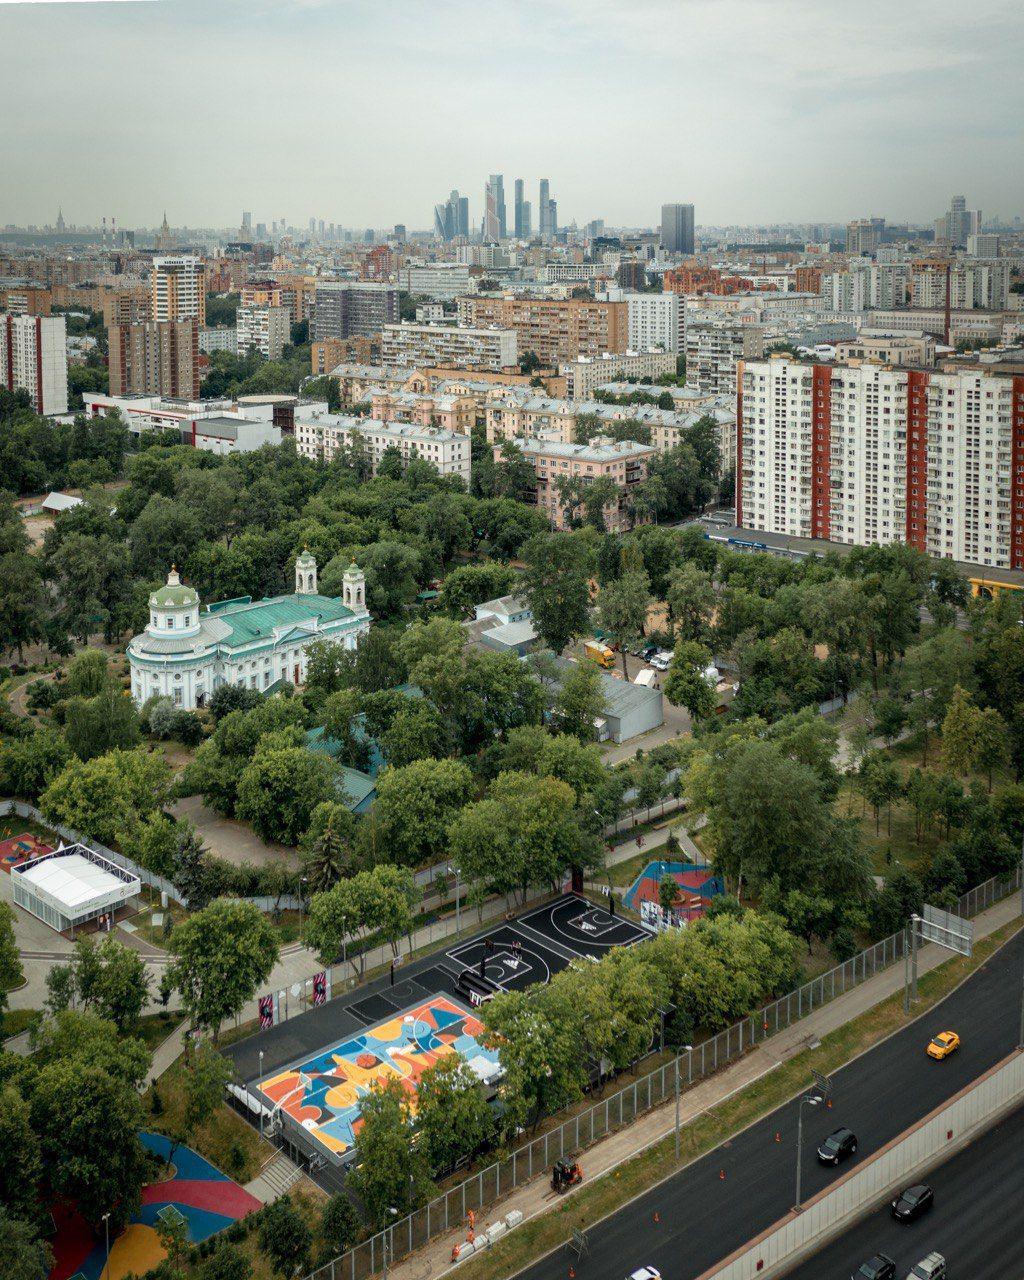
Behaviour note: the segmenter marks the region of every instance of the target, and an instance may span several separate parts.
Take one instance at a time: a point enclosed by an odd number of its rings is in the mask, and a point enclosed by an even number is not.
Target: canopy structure
[[[75,844],[32,859],[11,868],[13,895],[16,903],[58,931],[66,931],[108,913],[114,914],[119,907],[137,895],[141,887],[139,878],[83,844]]]

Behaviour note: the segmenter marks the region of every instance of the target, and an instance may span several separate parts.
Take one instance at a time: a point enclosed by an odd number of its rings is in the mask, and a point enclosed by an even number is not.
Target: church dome
[[[162,610],[184,608],[198,606],[199,597],[194,588],[182,583],[176,567],[172,567],[165,585],[151,594],[149,604],[151,609]]]

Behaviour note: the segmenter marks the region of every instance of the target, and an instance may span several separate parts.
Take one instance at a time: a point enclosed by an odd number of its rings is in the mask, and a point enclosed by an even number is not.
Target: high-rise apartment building
[[[538,232],[542,240],[552,240],[557,230],[557,203],[550,198],[550,185],[548,179],[540,179],[539,184],[538,215]]]
[[[152,319],[157,322],[194,320],[200,328],[205,325],[205,267],[198,256],[189,254],[157,255],[153,259],[151,283],[152,296],[151,303]]]
[[[45,416],[68,413],[66,334],[65,316],[15,315],[4,313],[0,315],[0,385],[10,391],[25,390],[29,395],[35,413]]]
[[[459,322],[478,327],[491,325],[516,331],[520,355],[530,350],[545,366],[575,360],[580,356],[595,356],[605,352],[619,352],[628,349],[628,305],[624,302],[608,302],[583,299],[564,299],[467,296],[458,299]]]
[[[454,262],[432,262],[417,265],[412,263],[401,269],[400,277],[407,291],[441,301],[450,301],[467,292],[469,288],[470,271],[468,265]]]
[[[397,322],[400,315],[398,286],[380,282],[326,281],[317,283],[311,326],[311,341],[320,342],[330,338],[344,339],[353,336],[373,337],[380,334],[386,324]]]
[[[885,219],[873,217],[851,221],[846,228],[846,253],[871,256],[877,252],[885,225]]]
[[[690,204],[667,204],[662,206],[661,217],[661,247],[670,253],[693,254],[695,245],[694,230],[694,206]]]
[[[980,232],[982,223],[982,210],[967,210],[965,196],[957,195],[952,197],[948,212],[935,221],[935,237],[937,241],[944,241],[951,247],[965,247],[969,235]]]
[[[240,305],[237,312],[237,353],[243,356],[253,349],[270,361],[279,359],[290,336],[291,312],[287,306],[256,304]]]
[[[933,556],[1000,568],[1024,569],[1024,378],[1000,376],[974,370],[945,373],[867,362],[854,365],[815,365],[778,358],[741,363],[738,375],[737,412],[738,458],[737,523],[748,528],[855,544],[906,542]]]
[[[951,310],[1003,310],[1008,304],[1010,285],[1010,263],[1008,259],[981,260],[974,259],[953,264],[948,268]],[[930,265],[926,262],[914,270],[912,282],[912,306],[925,308],[944,307],[946,302],[947,270],[943,265]]]
[[[735,394],[737,369],[740,361],[760,358],[764,352],[763,330],[760,326],[722,321],[687,324],[685,336],[686,383],[702,393],[718,396]]]
[[[658,348],[662,350],[677,353],[680,349],[680,295],[673,292],[631,292],[613,295],[626,302],[628,310],[628,345],[630,349],[639,351]]]
[[[483,238],[487,241],[498,241],[504,239],[507,233],[506,222],[506,211],[503,180],[503,174],[491,174],[485,188],[485,208],[483,224]]]
[[[197,400],[200,394],[201,374],[199,362],[199,326],[195,320],[181,320],[112,325],[108,327],[108,366],[110,395],[116,396],[149,394],[171,399]]]
[[[516,178],[514,185],[514,233],[517,240],[525,237],[523,217],[524,203],[524,179]]]

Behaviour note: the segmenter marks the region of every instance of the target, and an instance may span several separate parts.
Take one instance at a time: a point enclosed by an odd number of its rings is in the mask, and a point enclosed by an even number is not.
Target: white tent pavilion
[[[118,908],[137,895],[141,886],[139,878],[83,844],[74,844],[27,861],[11,869],[14,902],[59,932],[73,929],[108,913],[115,914]]]

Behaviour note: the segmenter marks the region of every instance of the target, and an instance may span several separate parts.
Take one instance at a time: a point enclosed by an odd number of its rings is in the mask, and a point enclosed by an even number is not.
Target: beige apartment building
[[[151,282],[152,319],[158,322],[169,321],[196,320],[199,327],[205,326],[206,270],[201,258],[192,254],[156,255],[153,259]]]
[[[470,435],[478,417],[478,399],[475,395],[449,393],[441,390],[418,392],[410,390],[389,391],[377,387],[371,397],[371,417],[386,423],[404,423],[422,426],[435,426],[457,434]]]
[[[295,439],[298,455],[314,460],[330,461],[339,450],[359,443],[365,450],[375,475],[387,448],[396,448],[405,463],[417,458],[430,462],[442,476],[457,475],[470,486],[471,437],[432,426],[381,422],[374,419],[335,414],[298,406],[295,417]]]
[[[486,327],[467,325],[453,326],[404,323],[384,325],[382,335],[381,360],[384,365],[423,366],[449,366],[460,369],[481,369],[495,371],[517,368],[518,363],[517,334],[509,327]]]
[[[597,356],[605,352],[624,352],[629,344],[629,310],[627,301],[603,302],[585,299],[555,299],[505,296],[501,297],[464,296],[458,299],[458,312],[460,323],[476,326],[494,325],[514,330],[520,354],[531,352],[545,365],[552,366],[576,360],[582,356]]]
[[[898,366],[934,367],[936,356],[936,338],[927,333],[908,334],[876,333],[869,329],[861,329],[855,338],[836,341],[835,346],[837,359],[844,362],[855,360],[870,360]]]
[[[629,530],[636,521],[631,509],[630,494],[647,476],[650,461],[657,453],[654,447],[631,442],[616,443],[599,436],[586,445],[573,444],[551,439],[519,439],[515,441],[536,472],[536,488],[533,498],[539,508],[547,514],[553,528],[560,530],[567,528],[569,523],[558,487],[559,478],[576,479],[591,482],[602,477],[609,477],[615,482],[618,492],[616,499],[604,508],[605,528],[610,532]],[[500,457],[503,443],[494,443],[495,459]]]
[[[200,396],[199,331],[195,320],[110,325],[108,331],[109,390],[112,396],[155,394],[167,398],[195,400]]]

